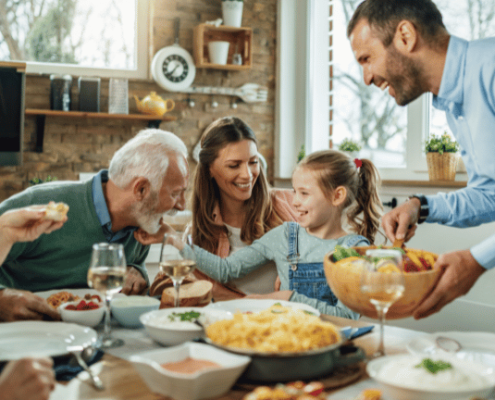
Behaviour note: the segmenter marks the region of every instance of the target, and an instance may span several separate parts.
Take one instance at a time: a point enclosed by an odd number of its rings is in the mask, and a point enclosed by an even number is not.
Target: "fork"
[[[74,346],[68,350],[75,358],[80,367],[84,369],[89,375],[94,387],[99,390],[103,390],[105,389],[104,385],[98,375],[95,374],[88,366],[83,358],[82,353],[87,349],[83,349],[82,346]]]
[[[207,94],[216,95],[226,95],[239,97],[242,100],[247,103],[258,102],[266,102],[268,95],[268,90],[267,88],[254,83],[247,83],[240,87],[236,88],[214,87],[203,86],[201,87],[197,86],[193,86],[180,92],[187,93]]]

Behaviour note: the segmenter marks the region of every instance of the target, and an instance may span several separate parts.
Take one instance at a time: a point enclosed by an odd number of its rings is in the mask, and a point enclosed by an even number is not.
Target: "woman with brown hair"
[[[195,244],[223,258],[250,244],[261,237],[271,229],[280,225],[285,221],[294,221],[296,216],[292,206],[293,190],[277,190],[270,188],[263,168],[260,167],[260,157],[258,153],[257,140],[253,131],[247,124],[237,117],[225,117],[216,120],[207,127],[201,138],[201,147],[193,192],[192,205],[193,222],[189,229]],[[242,278],[234,280],[224,285],[216,282],[197,271],[202,279],[208,279],[214,282],[213,296],[216,301],[243,297],[246,294],[260,294],[272,292],[277,274],[274,263],[268,263],[266,266]]]

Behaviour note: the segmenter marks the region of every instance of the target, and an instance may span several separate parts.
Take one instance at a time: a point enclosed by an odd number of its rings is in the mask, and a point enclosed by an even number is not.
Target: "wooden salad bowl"
[[[375,307],[371,304],[367,295],[361,292],[360,287],[361,274],[364,266],[362,263],[349,261],[351,259],[345,259],[335,262],[333,259],[333,252],[326,254],[324,261],[324,270],[327,281],[332,291],[341,302],[352,310],[370,318],[377,319],[377,313]],[[432,290],[440,277],[440,269],[432,269],[427,271],[404,273],[405,281],[405,290],[403,296],[391,306],[386,315],[386,319],[398,319],[410,317],[415,309],[419,304]],[[375,249],[376,246],[353,247],[359,254],[364,255],[367,249]],[[436,261],[437,255],[433,253],[422,251],[423,253],[431,255]],[[414,251],[419,253],[419,250],[405,249]]]

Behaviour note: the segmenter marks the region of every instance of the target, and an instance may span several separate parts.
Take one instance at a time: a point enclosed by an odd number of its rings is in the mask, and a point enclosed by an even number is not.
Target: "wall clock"
[[[178,44],[179,24],[179,19],[175,19],[175,43],[158,51],[153,58],[151,68],[152,75],[157,84],[169,91],[179,91],[188,88],[194,81],[196,70],[192,56],[183,48]]]

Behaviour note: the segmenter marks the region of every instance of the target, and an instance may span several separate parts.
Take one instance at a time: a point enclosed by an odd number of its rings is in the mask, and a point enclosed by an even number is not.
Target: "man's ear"
[[[133,183],[132,190],[133,188],[133,194],[136,199],[140,201],[144,199],[151,191],[151,185],[148,179],[147,179],[143,177],[138,177]]]
[[[415,50],[419,40],[419,33],[413,23],[407,20],[401,20],[397,26],[393,42],[397,50],[403,54],[411,53]]]
[[[334,206],[338,206],[342,205],[345,201],[347,196],[347,189],[343,186],[338,186],[333,192],[331,197],[332,205]]]

